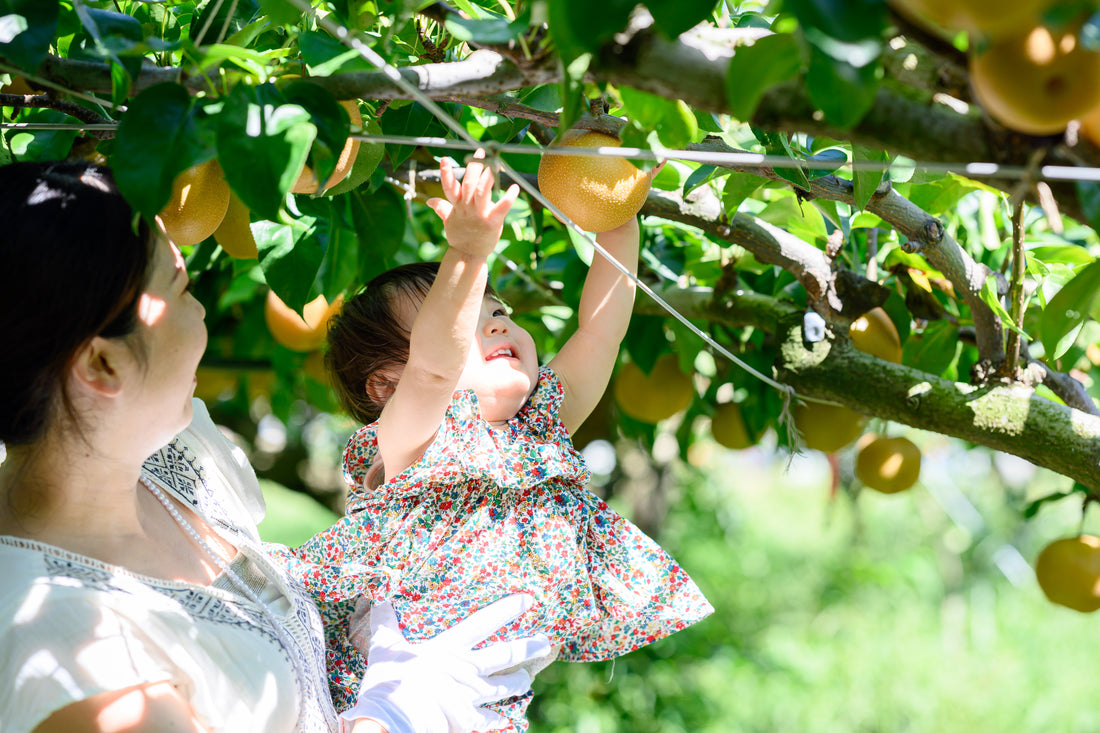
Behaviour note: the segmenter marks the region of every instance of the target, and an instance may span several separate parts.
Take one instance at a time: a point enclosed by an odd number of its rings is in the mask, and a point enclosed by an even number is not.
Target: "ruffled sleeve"
[[[560,420],[559,414],[564,395],[563,387],[556,373],[548,366],[540,366],[536,386],[531,396],[513,419],[526,427],[531,434],[547,440],[557,440],[568,436]]]
[[[481,418],[478,400],[472,391],[462,390],[454,393],[438,432],[421,457],[411,465],[395,476],[387,476],[383,484],[374,490],[369,489],[368,480],[370,470],[378,456],[377,435],[377,422],[365,426],[352,435],[344,451],[343,474],[348,490],[346,513],[353,514],[361,512],[374,502],[381,501],[388,502],[406,495],[420,494],[431,485],[438,482],[453,484],[470,479],[475,473],[468,469],[464,458],[469,456],[477,449],[488,426]]]

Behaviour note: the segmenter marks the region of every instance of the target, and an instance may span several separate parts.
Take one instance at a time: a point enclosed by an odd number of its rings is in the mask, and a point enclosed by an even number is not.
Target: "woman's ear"
[[[109,397],[117,396],[122,390],[122,376],[119,370],[128,354],[126,346],[118,339],[109,339],[96,336],[76,353],[70,371],[77,384],[100,396]]]

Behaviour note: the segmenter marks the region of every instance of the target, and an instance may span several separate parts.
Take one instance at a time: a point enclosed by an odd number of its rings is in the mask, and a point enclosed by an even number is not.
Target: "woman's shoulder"
[[[202,400],[193,399],[193,420],[186,429],[144,462],[143,471],[148,478],[192,507],[207,519],[258,541],[256,526],[263,519],[266,509],[262,492],[254,471],[244,451],[228,439],[214,422]]]

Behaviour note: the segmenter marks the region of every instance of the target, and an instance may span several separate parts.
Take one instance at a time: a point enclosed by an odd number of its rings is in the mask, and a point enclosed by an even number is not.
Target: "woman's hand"
[[[381,724],[390,733],[462,733],[503,728],[509,721],[481,705],[528,693],[532,677],[523,665],[548,658],[552,654],[549,640],[543,635],[492,644],[474,649],[498,630],[523,614],[535,601],[529,594],[512,594],[481,609],[430,640],[411,645],[401,633],[391,604],[376,604],[358,625],[353,618],[351,638],[361,649],[369,626],[369,644],[366,649],[367,665],[356,705],[340,715],[344,730],[353,730],[352,725],[365,719]]]
[[[519,187],[513,184],[496,203],[492,202],[492,194],[495,178],[492,169],[484,164],[484,151],[478,150],[468,165],[460,183],[456,178],[450,159],[443,159],[440,164],[441,183],[446,199],[432,198],[427,203],[443,220],[448,245],[470,256],[484,258],[491,254],[500,238],[505,217],[518,196]]]

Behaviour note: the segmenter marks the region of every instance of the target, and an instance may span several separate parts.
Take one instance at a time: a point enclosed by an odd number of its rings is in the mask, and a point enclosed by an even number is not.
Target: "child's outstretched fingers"
[[[487,173],[490,181],[488,185],[491,190],[492,172],[483,164],[484,151],[479,149],[474,153],[473,160],[468,162],[461,184],[461,198],[464,203],[472,203],[484,191],[484,182]]]
[[[520,190],[518,184],[512,184],[505,192],[499,200],[494,204],[490,210],[489,215],[491,219],[502,221],[518,197]]]
[[[448,158],[443,158],[440,162],[440,166],[441,186],[446,197],[452,203],[458,199],[460,194],[460,186],[454,172],[453,162]]]
[[[434,197],[427,200],[426,204],[436,213],[445,224],[454,208],[452,203],[445,199]]]

